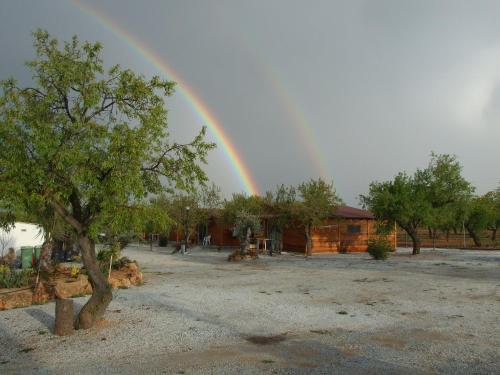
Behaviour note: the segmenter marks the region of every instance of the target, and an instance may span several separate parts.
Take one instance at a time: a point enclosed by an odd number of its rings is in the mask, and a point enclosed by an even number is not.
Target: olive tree
[[[100,43],[80,42],[76,36],[62,45],[45,31],[39,30],[34,33],[35,60],[27,63],[33,74],[33,84],[28,87],[19,87],[14,78],[1,82],[0,111],[0,201],[53,210],[74,232],[93,291],[92,296],[80,311],[76,323],[76,328],[89,328],[103,315],[112,298],[111,288],[96,262],[95,239],[101,228],[106,227],[115,232],[140,227],[145,217],[153,217],[158,221],[168,221],[168,217],[158,209],[152,214],[146,199],[150,194],[159,194],[167,188],[188,190],[196,183],[205,181],[206,177],[201,167],[208,151],[215,146],[204,141],[205,128],[190,143],[180,144],[171,140],[167,131],[167,113],[164,97],[173,94],[175,83],[156,76],[149,79],[116,65],[106,70],[101,56],[102,48]]]
[[[237,193],[232,195],[232,199],[224,201],[222,218],[224,222],[235,226],[235,229],[240,241],[241,252],[244,253],[248,250],[250,236],[260,231],[261,227],[260,222],[260,216],[263,212],[263,202],[261,197],[255,195],[249,196]]]

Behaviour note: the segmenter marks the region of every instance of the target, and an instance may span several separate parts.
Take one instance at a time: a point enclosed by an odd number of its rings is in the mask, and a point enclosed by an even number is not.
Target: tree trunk
[[[492,228],[492,232],[491,239],[493,242],[496,241],[496,236],[498,228],[494,228],[493,230]]]
[[[312,248],[311,229],[311,225],[306,225],[305,228],[306,246],[306,257],[311,256],[312,254]]]
[[[413,245],[413,250],[412,254],[415,255],[421,254],[420,253],[421,241],[419,237],[418,236],[417,231],[412,229],[408,230],[409,229],[404,228],[407,232],[410,237],[411,237]]]
[[[42,247],[39,261],[41,270],[48,273],[52,273],[54,270],[52,258],[52,253],[53,243],[51,239],[47,238],[43,244]]]
[[[473,240],[476,247],[481,247],[481,241],[475,230],[471,227],[467,225],[465,225],[466,228],[469,234]]]
[[[101,271],[97,263],[94,242],[85,234],[79,234],[78,240],[81,250],[83,263],[87,272],[92,289],[92,295],[88,301],[80,311],[75,324],[75,329],[87,329],[92,327],[96,321],[100,320],[103,316],[107,307],[110,303],[112,299],[112,292],[111,287],[108,282],[105,275]]]
[[[56,298],[55,319],[55,324],[54,333],[59,336],[64,336],[73,334],[73,300],[69,298],[67,299],[62,299]]]

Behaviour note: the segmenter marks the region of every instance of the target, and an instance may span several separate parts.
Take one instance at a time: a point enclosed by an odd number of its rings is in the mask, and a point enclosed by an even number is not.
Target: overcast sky
[[[464,175],[482,193],[498,187],[500,177],[500,1],[390,1],[246,0],[110,1],[83,1],[96,11],[119,25],[158,54],[193,90],[220,122],[256,181],[261,193],[281,183],[293,184],[322,175],[333,181],[341,197],[349,204],[358,205],[357,195],[367,192],[370,181],[389,179],[402,170],[410,171],[427,166],[430,152],[456,154],[464,168]],[[98,20],[83,11],[70,0],[35,1],[19,0],[0,2],[0,79],[12,76],[26,82],[31,75],[22,64],[33,57],[31,32],[40,26],[64,41],[76,34],[82,39],[103,42],[106,65],[119,64],[148,76],[162,73],[145,58]],[[182,94],[178,93],[167,101],[172,136],[186,141],[204,124]],[[219,147],[210,157],[206,169],[210,177],[226,194],[244,189]]]

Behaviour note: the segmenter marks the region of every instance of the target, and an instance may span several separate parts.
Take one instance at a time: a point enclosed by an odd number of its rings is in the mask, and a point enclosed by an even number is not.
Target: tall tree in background
[[[494,243],[497,238],[497,232],[500,227],[500,187],[493,191],[489,192],[484,195],[484,199],[488,202],[488,204],[491,209],[491,216],[489,224],[487,225],[487,229],[491,231],[491,239]]]
[[[446,229],[457,225],[457,214],[461,209],[472,197],[474,189],[470,183],[461,175],[462,171],[462,167],[457,159],[455,155],[442,154],[438,154],[431,152],[431,159],[427,168],[423,170],[418,170],[415,174],[415,179],[421,184],[425,186],[427,193],[427,199],[431,205],[431,210],[427,224],[430,229],[431,238],[435,239],[437,229]]]
[[[333,212],[336,206],[341,203],[341,199],[337,195],[336,191],[332,183],[328,183],[320,178],[317,180],[312,179],[306,182],[301,183],[297,188],[298,195],[298,199],[291,208],[292,215],[294,222],[304,227],[304,233],[306,241],[306,250],[305,248],[306,257],[312,255],[312,230],[314,226],[321,225]]]
[[[412,240],[413,246],[413,256],[420,253],[421,242],[417,230],[419,226],[429,223],[430,219],[432,206],[428,200],[428,196],[426,187],[421,180],[409,176],[405,173],[399,173],[392,181],[380,182],[371,182],[368,195],[361,195],[360,200],[364,207],[369,209],[375,215],[376,219],[391,227],[395,222],[407,232]]]
[[[106,71],[101,57],[102,48],[99,43],[80,43],[77,36],[60,48],[57,40],[44,31],[39,30],[33,34],[37,58],[28,64],[33,73],[33,87],[20,88],[14,79],[3,81],[0,99],[0,200],[30,207],[44,207],[52,210],[71,227],[77,239],[93,291],[92,296],[81,310],[76,321],[76,328],[89,328],[103,315],[112,298],[111,288],[97,265],[94,241],[101,228],[105,227],[114,232],[131,228],[140,228],[145,217],[153,217],[160,222],[169,220],[159,209],[151,216],[151,206],[144,201],[148,194],[158,194],[165,190],[165,186],[182,190],[190,190],[194,184],[205,181],[206,177],[200,165],[214,145],[204,142],[205,128],[190,143],[182,144],[170,141],[167,129],[167,114],[163,97],[173,94],[174,83],[155,77],[149,80],[131,71],[115,66]]]

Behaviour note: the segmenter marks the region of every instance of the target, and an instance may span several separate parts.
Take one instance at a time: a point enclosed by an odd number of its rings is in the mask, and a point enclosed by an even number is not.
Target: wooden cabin
[[[314,228],[312,232],[312,253],[358,252],[363,252],[367,251],[368,240],[375,235],[376,222],[372,213],[368,211],[347,206],[339,206],[323,224]],[[202,230],[198,230],[197,234],[193,233],[189,243],[202,243],[202,237],[210,235],[210,245],[220,247],[240,247],[240,241],[234,230],[234,225],[224,223],[220,215],[215,215],[210,218],[208,225]],[[291,227],[284,229],[282,239],[284,251],[305,252],[306,241],[303,227]],[[261,215],[262,231],[254,236],[268,239],[268,247],[270,242],[277,241],[277,235],[269,230],[268,221],[272,216],[268,215]],[[182,230],[173,229],[169,235],[169,241],[179,243],[183,238]],[[396,238],[394,231],[388,238],[395,245]]]
[[[375,233],[375,228],[376,222],[372,213],[368,211],[344,205],[338,207],[326,221],[320,226],[314,227],[312,231],[312,253],[358,252],[363,252],[367,251],[368,245],[368,241]],[[283,237],[283,249],[286,251],[305,252],[306,244],[306,240],[303,227],[292,227],[284,230]],[[390,242],[396,245],[396,234],[394,232],[388,236]]]

